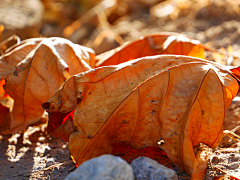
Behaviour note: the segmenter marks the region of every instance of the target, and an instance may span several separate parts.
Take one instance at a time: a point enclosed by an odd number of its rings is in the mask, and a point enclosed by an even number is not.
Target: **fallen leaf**
[[[65,115],[74,110],[75,110],[72,123],[76,128],[76,130],[64,128],[70,136],[69,141],[69,148],[72,158],[78,165],[91,158],[105,154],[111,153],[112,149],[111,143],[124,143],[138,149],[148,146],[158,146],[166,152],[171,161],[183,169],[194,179],[202,179],[205,173],[207,166],[205,152],[200,150],[195,147],[201,143],[205,144],[212,148],[216,147],[221,139],[222,135],[222,125],[224,118],[225,111],[238,91],[239,88],[238,81],[231,73],[222,66],[218,64],[195,58],[184,56],[155,56],[147,57],[131,61],[115,66],[102,67],[83,73],[74,76],[67,80],[61,89],[48,101],[41,106],[48,111],[50,120],[48,125],[53,133],[59,128],[64,127],[63,119]],[[55,115],[63,117],[52,120]],[[56,121],[58,121],[58,126],[56,126]]]
[[[49,99],[62,85],[70,76],[85,71],[92,69],[86,62],[90,62],[94,55],[92,50],[73,43],[68,40],[61,38],[41,38],[39,39],[30,39],[12,48],[0,58],[0,76],[6,80],[5,90],[14,100],[14,105],[12,110],[11,121],[8,127],[1,131],[0,134],[5,134],[14,133],[23,130],[30,125],[39,121],[44,117],[44,111],[41,107],[41,104]]]
[[[97,61],[98,61],[95,66],[98,67],[111,65],[115,65],[131,60],[147,56],[166,54],[181,55],[185,55],[205,59],[204,48],[200,42],[196,40],[192,39],[180,34],[174,33],[169,33],[165,32],[165,33],[154,34],[142,37],[137,40],[128,43],[122,46],[108,52],[101,54],[96,57]]]

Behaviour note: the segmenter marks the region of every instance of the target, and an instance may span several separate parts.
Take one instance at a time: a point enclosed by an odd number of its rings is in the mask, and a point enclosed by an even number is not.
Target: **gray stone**
[[[176,180],[178,179],[177,175],[175,171],[166,167],[151,159],[147,157],[138,157],[138,158],[132,161],[131,165],[133,169],[135,177],[136,180]]]
[[[134,180],[134,176],[132,168],[128,163],[119,157],[111,155],[102,155],[102,156],[94,158],[85,162],[79,166],[76,170],[68,175],[65,179],[66,180]]]

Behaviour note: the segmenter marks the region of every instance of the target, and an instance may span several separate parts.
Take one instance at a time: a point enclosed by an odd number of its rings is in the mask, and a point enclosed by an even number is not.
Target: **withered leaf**
[[[14,105],[12,110],[11,121],[8,126],[6,126],[1,130],[0,134],[5,134],[14,133],[24,129],[31,124],[38,122],[42,118],[47,118],[44,115],[44,111],[41,107],[41,104],[49,99],[62,85],[71,75],[72,75],[92,69],[85,61],[91,61],[94,55],[92,50],[73,43],[68,40],[61,38],[42,38],[40,39],[31,39],[13,48],[7,53],[0,58],[0,76],[6,80],[5,90],[14,100]]]
[[[174,56],[157,56],[147,57],[127,62],[116,66],[102,67],[83,73],[74,76],[67,80],[62,88],[47,102],[41,106],[49,112],[49,130],[61,137],[61,131],[57,131],[60,127],[63,133],[71,134],[69,140],[69,147],[73,160],[79,165],[90,158],[105,154],[111,153],[112,150],[111,143],[124,143],[135,148],[142,148],[148,146],[157,146],[163,149],[174,163],[186,171],[194,179],[202,179],[205,173],[207,167],[206,161],[200,151],[195,152],[193,148],[203,142],[210,147],[216,147],[222,136],[222,125],[226,108],[229,106],[232,100],[237,93],[239,88],[238,81],[231,72],[220,65],[199,59],[185,56]],[[76,128],[75,130],[66,128],[63,119],[66,113],[75,110],[72,123]],[[53,119],[57,116],[62,117]],[[66,126],[69,126],[69,120]],[[57,105],[53,108],[53,104]]]
[[[105,53],[99,55],[95,58],[99,61],[96,63],[96,67],[106,66],[111,65],[115,65],[131,60],[147,56],[167,54],[178,55],[185,55],[205,59],[204,48],[201,43],[197,40],[191,39],[181,34],[164,32],[162,33],[154,34],[145,36],[133,41],[126,44],[122,46]]]

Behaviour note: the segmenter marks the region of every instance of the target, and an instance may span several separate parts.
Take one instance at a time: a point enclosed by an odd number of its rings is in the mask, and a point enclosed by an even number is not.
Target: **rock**
[[[132,168],[128,163],[119,157],[111,155],[102,155],[102,156],[94,158],[85,162],[79,166],[76,170],[68,175],[65,180],[90,180],[88,179],[95,180],[134,180],[134,176]]]
[[[138,157],[138,158],[132,161],[131,165],[133,169],[135,177],[136,180],[177,180],[178,178],[176,172],[166,167],[147,157]]]

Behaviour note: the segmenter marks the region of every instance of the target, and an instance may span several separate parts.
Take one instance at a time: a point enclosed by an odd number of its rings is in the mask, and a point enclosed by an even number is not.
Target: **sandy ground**
[[[70,155],[68,150],[67,143],[62,140],[57,138],[53,138],[41,130],[45,128],[35,127],[29,127],[24,133],[11,135],[7,136],[0,136],[0,167],[0,180],[8,180],[42,179],[64,179],[69,172],[75,169],[75,165],[71,159]]]

